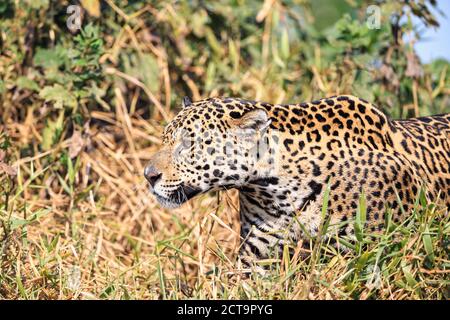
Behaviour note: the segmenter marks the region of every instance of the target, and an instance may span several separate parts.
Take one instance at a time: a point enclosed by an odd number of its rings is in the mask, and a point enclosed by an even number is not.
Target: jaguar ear
[[[190,107],[188,106],[192,105],[192,102],[188,96],[185,96],[182,101],[182,104],[183,108]]]
[[[257,131],[261,131],[269,126],[271,121],[267,113],[264,109],[255,109],[245,113],[242,117],[236,120],[238,126],[242,129],[251,129]]]

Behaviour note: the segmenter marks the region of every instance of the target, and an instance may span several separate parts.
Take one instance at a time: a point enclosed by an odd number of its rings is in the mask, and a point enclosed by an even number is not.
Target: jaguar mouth
[[[186,184],[181,184],[178,188],[172,191],[170,195],[164,196],[158,193],[151,187],[151,193],[155,196],[157,200],[163,207],[170,208],[176,208],[194,197],[202,192],[201,189],[185,185]]]

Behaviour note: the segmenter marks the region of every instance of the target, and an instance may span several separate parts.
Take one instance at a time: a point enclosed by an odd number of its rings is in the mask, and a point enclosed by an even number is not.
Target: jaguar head
[[[197,195],[215,189],[240,187],[258,173],[255,167],[261,152],[262,141],[270,123],[270,119],[266,110],[258,107],[247,101],[229,98],[224,99],[212,98],[193,103],[187,97],[183,101],[183,108],[178,114],[166,127],[163,134],[163,141],[161,149],[151,157],[144,171],[144,175],[150,185],[150,190],[162,206],[174,208]]]

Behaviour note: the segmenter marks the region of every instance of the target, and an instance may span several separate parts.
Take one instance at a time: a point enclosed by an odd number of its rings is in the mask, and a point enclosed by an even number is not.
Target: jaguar
[[[354,221],[360,201],[364,198],[366,218],[364,228],[371,232],[380,233],[385,226],[386,212],[390,211],[392,222],[401,222],[412,212],[415,200],[421,191],[431,201],[438,201],[448,208],[450,204],[450,114],[446,114],[400,120],[392,120],[369,101],[350,95],[339,95],[306,103],[292,104],[275,104],[232,98],[210,98],[196,102],[184,97],[181,110],[164,129],[161,149],[151,157],[144,171],[151,192],[162,206],[171,208],[179,206],[195,196],[213,190],[235,188],[239,190],[240,231],[242,240],[239,257],[246,266],[279,255],[286,244],[292,251],[301,240],[318,234],[321,223],[327,218],[331,227],[329,234],[355,239]],[[322,211],[324,199],[328,200],[324,216]]]

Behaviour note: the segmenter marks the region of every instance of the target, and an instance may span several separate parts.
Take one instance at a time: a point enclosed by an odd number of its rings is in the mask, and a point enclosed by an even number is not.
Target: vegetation
[[[187,1],[81,0],[77,3],[82,9],[81,30],[69,31],[67,7],[75,1],[18,0],[0,2],[0,297],[10,299],[169,299],[192,298],[219,299],[448,299],[450,295],[450,223],[448,211],[419,197],[410,218],[396,226],[386,213],[386,231],[375,239],[364,230],[364,196],[356,220],[358,235],[356,244],[347,252],[339,252],[320,237],[311,239],[309,251],[297,247],[294,259],[282,258],[282,263],[265,275],[254,273],[247,279],[234,269],[239,242],[236,191],[205,195],[173,211],[162,210],[149,194],[142,173],[149,155],[159,147],[162,127],[177,111],[184,95],[196,100],[211,96],[234,96],[277,103],[298,102],[343,93],[358,95],[375,103],[393,118],[450,112],[450,78],[447,74],[449,62],[442,59],[423,65],[416,55],[413,44],[421,38],[419,20],[424,28],[439,27],[431,10],[436,5],[434,0],[398,1],[391,0],[375,1],[381,10],[380,29],[369,28],[367,8],[373,1],[242,0],[232,1]]]

